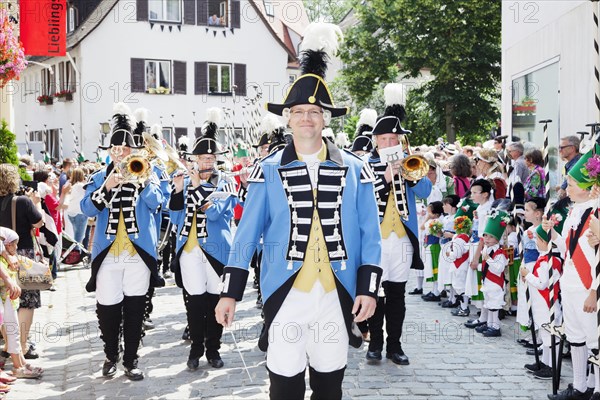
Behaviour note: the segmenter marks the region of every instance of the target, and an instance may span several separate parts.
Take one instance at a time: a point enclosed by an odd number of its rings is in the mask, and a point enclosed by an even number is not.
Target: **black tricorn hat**
[[[186,154],[193,155],[212,154],[217,155],[227,153],[220,150],[216,137],[222,115],[222,109],[214,107],[207,109],[207,119],[202,128],[202,136],[196,139],[191,153]]]
[[[352,144],[351,152],[362,151],[368,152],[372,151],[374,147],[373,144],[372,140],[368,137],[363,135],[360,135],[355,138]]]
[[[263,133],[260,137],[258,142],[257,144],[253,144],[252,147],[257,148],[261,147],[264,145],[270,144],[269,143],[269,134],[267,133]]]
[[[377,135],[389,133],[408,134],[409,132],[402,127],[401,122],[405,119],[406,113],[403,104],[403,85],[395,83],[391,83],[385,86],[384,92],[386,107],[383,115],[378,120],[373,129],[372,135]]]
[[[136,142],[133,133],[133,124],[134,122],[130,115],[131,111],[127,105],[123,103],[116,103],[113,108],[112,127],[112,133],[108,147],[100,146],[98,147],[102,149],[109,149],[114,146],[124,146],[136,149],[141,148]]]
[[[293,84],[290,88],[282,104],[267,103],[267,110],[278,115],[282,115],[284,109],[288,109],[296,105],[310,104],[318,106],[331,112],[331,117],[338,117],[347,114],[348,109],[335,107],[332,96],[324,79],[326,74],[328,60],[336,53],[342,33],[340,28],[334,24],[324,23],[312,23],[306,28],[304,38],[301,44],[301,51],[299,60],[302,74]]]

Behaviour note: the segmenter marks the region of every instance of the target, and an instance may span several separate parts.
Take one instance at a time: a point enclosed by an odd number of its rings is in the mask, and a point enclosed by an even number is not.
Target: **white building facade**
[[[89,159],[97,159],[94,154],[108,129],[113,103],[123,101],[134,110],[142,106],[150,111],[148,124],[161,123],[165,139],[172,144],[178,136],[186,135],[193,139],[204,121],[207,107],[220,107],[227,110],[229,122],[239,135],[247,125],[253,99],[264,111],[263,104],[268,101],[281,101],[290,83],[290,75],[294,68],[295,53],[274,30],[272,25],[286,23],[278,19],[268,20],[263,1],[215,0],[85,0],[73,2],[68,15],[68,57],[39,60],[43,65],[29,65],[14,91],[14,126],[20,151],[24,154],[28,147],[36,159],[44,149],[55,159],[74,157],[80,151]],[[43,95],[52,97],[52,104],[44,104],[37,99]],[[299,26],[306,26],[308,21],[302,21]]]
[[[597,46],[600,41],[598,25],[599,2],[583,1],[508,1],[502,3],[502,133],[518,137],[526,142],[533,142],[538,148],[542,147],[544,137],[542,120],[553,120],[548,126],[550,142],[550,156],[557,160],[559,138],[590,130],[585,124],[600,122],[600,78],[598,74],[600,59]]]

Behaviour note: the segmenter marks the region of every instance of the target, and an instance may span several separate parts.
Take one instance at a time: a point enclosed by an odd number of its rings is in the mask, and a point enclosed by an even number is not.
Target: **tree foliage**
[[[311,22],[315,21],[336,23],[340,22],[351,8],[352,4],[352,0],[303,0],[305,9]]]
[[[498,108],[501,52],[500,47],[500,2],[475,2],[468,0],[374,0],[366,1],[354,0],[354,10],[358,23],[345,32],[345,46],[341,47],[340,55],[345,64],[342,75],[350,93],[358,104],[368,103],[374,90],[383,84],[405,78],[417,78],[424,67],[430,69],[433,79],[414,89],[413,105],[408,108],[419,113],[407,118],[406,127],[416,132],[422,129],[438,132],[437,137],[445,131],[448,141],[454,141],[454,133],[470,141],[484,134],[498,117]]]
[[[16,143],[16,135],[9,130],[7,122],[3,119],[0,122],[0,164],[5,163],[12,164],[18,166],[19,164],[18,149]],[[23,169],[19,168],[20,176],[25,180],[30,180],[29,176]]]

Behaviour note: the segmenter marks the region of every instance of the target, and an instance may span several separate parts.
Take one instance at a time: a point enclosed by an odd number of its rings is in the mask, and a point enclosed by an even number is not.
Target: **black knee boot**
[[[310,386],[313,392],[311,396],[311,400],[336,400],[342,398],[342,382],[344,377],[345,367],[339,370],[325,373],[319,372],[309,366],[309,380]]]
[[[268,371],[270,381],[269,396],[269,400],[303,400],[305,392],[305,371],[291,377],[287,377],[276,374],[269,370]]]
[[[199,366],[199,358],[203,356],[204,352],[204,345],[206,325],[205,317],[207,305],[207,294],[197,295],[190,295],[184,289],[183,293],[189,331],[189,337],[191,341],[191,348],[188,360],[188,367],[193,370],[197,369]]]
[[[219,300],[219,295],[207,293],[206,326],[206,353],[209,363],[215,368],[220,368],[224,365],[219,353],[223,329],[223,326],[216,321],[215,308]]]
[[[119,357],[119,341],[122,318],[122,303],[114,305],[107,306],[97,303],[97,313],[101,337],[104,343],[104,350],[106,357],[106,361],[103,366],[103,376],[112,377],[116,372],[116,367]]]
[[[142,326],[146,304],[146,295],[142,296],[125,296],[123,303],[123,326],[124,348],[123,364],[126,370],[125,372],[128,377],[133,380],[141,380],[144,376],[142,371],[137,368],[138,355],[137,353],[142,335]]]

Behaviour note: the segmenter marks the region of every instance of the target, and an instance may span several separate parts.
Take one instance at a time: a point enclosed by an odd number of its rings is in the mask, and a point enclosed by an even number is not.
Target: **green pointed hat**
[[[498,240],[501,239],[507,226],[510,221],[510,217],[509,214],[502,210],[493,210],[489,216],[487,220],[485,228],[483,233],[490,235],[494,237]]]
[[[478,206],[479,205],[469,198],[466,198],[461,200],[457,207],[457,213],[455,214],[455,218],[462,216],[466,216],[472,221],[474,217],[474,212]]]
[[[243,145],[239,144],[238,145],[236,150],[234,153],[234,157],[235,157],[239,158],[248,157],[248,151]]]
[[[556,233],[562,234],[563,225],[567,217],[569,211],[568,204],[568,198],[557,201],[547,215],[548,219],[553,220],[555,224],[554,229],[558,232]],[[543,229],[541,223],[536,229],[537,234],[544,242],[549,242],[549,232],[547,232]]]
[[[593,149],[589,151],[585,154],[581,156],[577,163],[569,170],[568,175],[572,178],[577,182],[579,187],[586,190],[590,190],[596,181],[596,179],[592,178],[589,173],[586,163],[596,154],[600,154],[600,145],[596,143]]]

